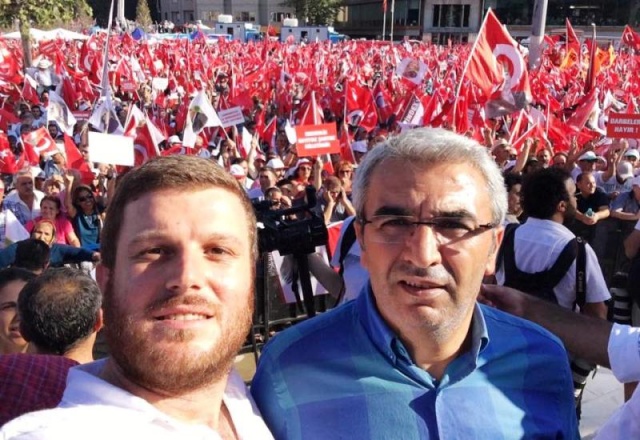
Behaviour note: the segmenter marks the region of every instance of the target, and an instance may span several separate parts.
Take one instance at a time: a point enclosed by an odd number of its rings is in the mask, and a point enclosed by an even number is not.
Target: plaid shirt
[[[60,401],[65,388],[68,369],[79,364],[75,361],[61,356],[48,355],[12,354],[0,356],[0,409],[0,426],[17,417],[33,411],[55,407]]]
[[[449,363],[440,382],[414,363],[403,343],[388,326],[379,313],[369,284],[356,299],[338,308],[292,327],[276,335],[263,350],[251,391],[265,421],[276,439],[325,440],[329,439],[476,440],[537,439],[579,439],[571,377],[566,352],[558,339],[534,324],[481,305],[476,305],[471,328],[470,347]]]

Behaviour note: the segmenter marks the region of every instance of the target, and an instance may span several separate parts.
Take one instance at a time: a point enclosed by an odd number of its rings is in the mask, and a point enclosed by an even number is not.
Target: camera
[[[273,202],[266,200],[252,202],[258,223],[258,247],[260,253],[278,251],[281,256],[295,254],[313,254],[316,247],[326,245],[328,236],[324,220],[312,211],[317,201],[315,187],[307,186],[305,190],[306,194],[306,204],[280,210],[272,210]]]

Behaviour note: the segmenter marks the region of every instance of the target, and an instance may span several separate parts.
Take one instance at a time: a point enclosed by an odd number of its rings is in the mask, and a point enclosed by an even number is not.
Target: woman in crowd
[[[353,177],[354,177],[354,170],[353,166],[350,162],[342,160],[338,162],[335,168],[335,176],[339,179],[344,190],[348,197],[351,197]]]
[[[25,227],[31,234],[34,224],[43,219],[48,220],[54,223],[57,232],[56,235],[56,243],[79,247],[80,245],[80,241],[74,230],[73,226],[65,214],[61,213],[61,203],[58,197],[51,195],[47,195],[42,200],[40,204],[41,210],[41,216],[37,217],[33,220],[27,223]]]
[[[19,321],[17,311],[17,303],[19,293],[27,282],[36,276],[27,270],[17,268],[0,269],[0,355],[25,352],[27,348],[27,343],[22,337],[19,330]]]
[[[85,185],[78,185],[74,189],[70,198],[67,198],[67,203],[68,215],[71,220],[76,234],[80,241],[82,247],[89,249],[95,249],[99,248],[100,234],[102,228],[103,214],[103,209],[98,204],[94,194],[89,186]]]

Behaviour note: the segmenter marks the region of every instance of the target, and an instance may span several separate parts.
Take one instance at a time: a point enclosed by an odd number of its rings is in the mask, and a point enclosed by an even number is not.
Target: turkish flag
[[[324,123],[324,116],[323,112],[321,108],[317,103],[314,90],[310,94],[308,102],[303,114],[299,121],[298,125],[302,126],[305,125],[319,125]]]
[[[20,71],[20,67],[17,59],[14,54],[3,40],[0,40],[0,78],[9,82],[19,76]]]
[[[22,137],[25,149],[25,153],[27,160],[34,165],[39,165],[40,156],[51,154],[59,151],[54,141],[45,127],[41,127],[27,134]]]
[[[20,123],[20,119],[12,113],[0,107],[0,130],[7,132],[9,131],[9,125],[16,124]]]
[[[576,54],[580,55],[580,45],[581,47],[580,41],[577,35],[568,18],[566,18],[566,43],[565,41],[567,53],[572,49],[574,50]]]
[[[152,158],[161,155],[154,141],[148,126],[145,124],[137,129],[137,135],[134,141],[135,166],[141,165]]]
[[[36,105],[41,104],[38,94],[36,90],[36,82],[27,75],[24,77],[24,81],[23,88],[21,94],[24,100]]]
[[[376,110],[376,104],[370,89],[361,86],[356,81],[352,81],[346,84],[345,91],[345,117],[348,123],[353,126],[360,126],[369,132],[378,126],[378,116]]]
[[[15,156],[11,150],[8,140],[7,133],[0,133],[0,173],[10,174],[14,174],[18,172],[20,168],[18,163],[16,163]]]
[[[622,44],[624,44],[631,48],[636,50],[640,50],[640,33],[635,32],[629,25],[626,25],[623,32],[621,39]]]
[[[94,178],[94,174],[89,165],[84,159],[77,147],[73,139],[68,135],[64,133],[64,143],[67,167],[77,170],[81,173],[82,182],[86,184],[91,184]]]
[[[465,77],[479,88],[487,103],[487,117],[494,117],[524,108],[531,99],[531,94],[526,64],[517,44],[499,21],[491,9],[489,9],[476,41],[473,51],[470,56],[465,73]]]
[[[348,132],[348,128],[345,122],[343,122],[341,128],[339,138],[340,145],[341,149],[340,154],[342,160],[345,160],[353,164],[356,163],[352,148],[351,147],[351,140],[350,136]]]

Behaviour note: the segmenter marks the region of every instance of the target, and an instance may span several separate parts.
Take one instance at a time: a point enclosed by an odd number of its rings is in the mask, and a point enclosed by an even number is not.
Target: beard
[[[132,382],[147,389],[172,395],[178,395],[203,388],[218,382],[228,374],[232,367],[235,357],[245,341],[252,323],[253,307],[253,295],[250,295],[246,307],[234,309],[225,309],[226,313],[222,313],[222,307],[218,305],[214,307],[206,300],[195,296],[164,297],[147,307],[144,317],[148,317],[153,310],[180,305],[205,305],[215,313],[210,319],[218,321],[220,330],[216,340],[207,350],[195,352],[189,349],[189,342],[197,338],[198,334],[192,330],[172,329],[164,329],[160,338],[155,330],[143,321],[137,320],[128,314],[126,305],[115,299],[113,281],[112,277],[108,282],[104,296],[105,335],[110,351],[110,356],[121,370],[123,375]]]

